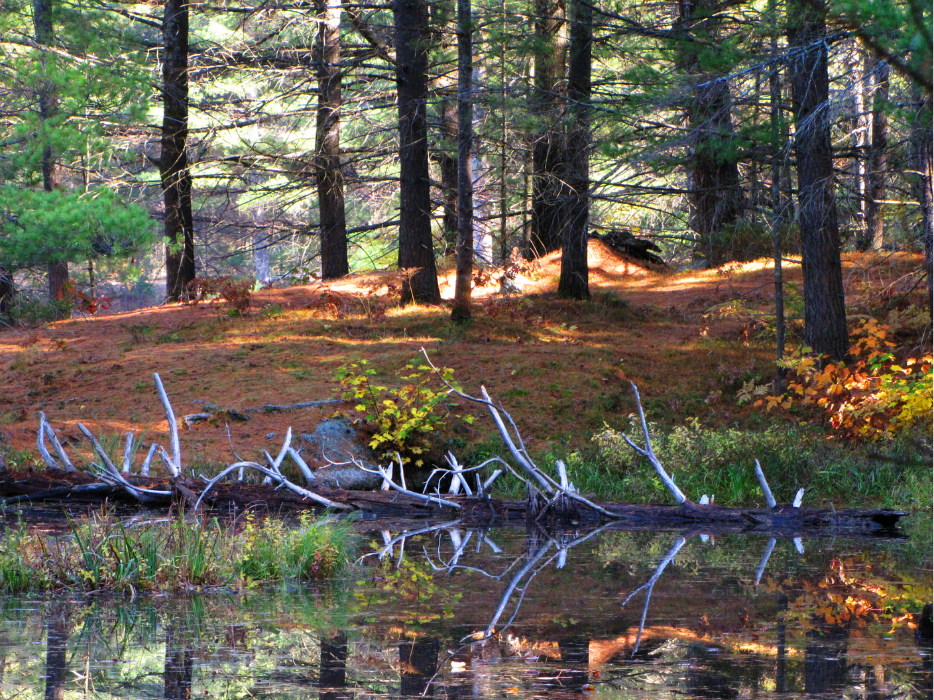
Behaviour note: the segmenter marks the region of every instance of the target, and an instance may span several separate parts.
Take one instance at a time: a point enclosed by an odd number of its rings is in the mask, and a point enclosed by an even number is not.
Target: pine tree
[[[788,0],[787,27],[794,116],[796,125],[795,150],[797,161],[799,217],[804,285],[805,319],[805,342],[816,352],[839,360],[845,357],[849,347],[845,310],[839,235],[835,202],[833,158],[831,139],[831,114],[828,101],[829,93],[826,24],[822,11],[808,0]]]
[[[427,54],[428,22],[427,8],[424,0],[393,0],[399,123],[400,210],[398,266],[402,269],[419,268],[403,286],[403,300],[408,302],[427,303],[438,303],[440,298],[431,232],[431,207],[428,153],[426,103],[428,97],[427,78],[428,58]]]
[[[161,139],[161,152],[158,162],[165,206],[166,266],[166,297],[174,302],[187,297],[189,284],[195,279],[195,260],[194,227],[192,215],[192,181],[187,152],[188,130],[188,98],[189,4],[184,0],[164,0],[162,76],[163,117]]]
[[[318,23],[318,34],[315,46],[315,60],[318,76],[318,100],[316,134],[318,207],[321,244],[321,264],[322,278],[326,280],[341,277],[349,273],[343,182],[340,152],[340,123],[341,105],[340,28],[341,0],[316,0]]]
[[[562,245],[561,270],[558,287],[559,296],[581,300],[590,298],[587,253],[590,182],[589,174],[591,81],[593,32],[591,0],[571,0],[570,35],[567,93],[569,104],[566,139],[567,149],[564,182],[566,197],[562,203],[563,240]]]

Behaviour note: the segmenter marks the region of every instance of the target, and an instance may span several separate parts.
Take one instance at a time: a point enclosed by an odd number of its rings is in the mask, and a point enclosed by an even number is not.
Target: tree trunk
[[[33,21],[37,45],[51,47],[54,43],[54,29],[52,17],[52,0],[33,0]],[[47,193],[61,188],[61,171],[57,157],[50,142],[51,133],[42,133],[42,140],[44,144],[41,159],[41,167],[43,179],[43,188]],[[58,110],[57,96],[51,83],[43,81],[39,88],[38,97],[40,130],[45,131],[47,123],[54,118]],[[68,262],[53,262],[48,265],[48,296],[51,301],[62,299],[69,279]],[[46,70],[46,55],[40,51],[40,62]]]
[[[534,86],[530,98],[530,109],[536,124],[532,137],[532,210],[529,252],[530,257],[538,257],[562,247],[562,182],[566,157],[561,115],[563,111],[561,88],[564,79],[567,45],[563,33],[565,21],[565,0],[535,0]]]
[[[343,182],[340,158],[340,123],[341,101],[340,40],[341,0],[315,0],[318,22],[318,32],[315,48],[315,62],[318,80],[318,101],[316,131],[317,176],[322,278],[326,280],[342,277],[349,273]]]
[[[691,223],[709,265],[716,266],[734,257],[729,233],[742,213],[742,194],[732,119],[732,102],[728,80],[723,76],[702,71],[696,44],[689,42],[679,61],[681,68],[689,73],[693,84],[691,104],[688,109],[688,118],[691,130],[692,151],[690,155],[692,216]],[[678,32],[700,30],[700,34],[714,37],[718,36],[717,5],[709,0],[680,0],[679,6]]]
[[[805,343],[816,352],[838,360],[846,356],[848,347],[839,235],[834,194],[833,157],[831,143],[831,115],[829,109],[828,64],[824,13],[806,0],[789,0],[787,25],[793,109],[796,124],[795,151],[797,161],[799,216],[804,284],[805,320]]]
[[[269,253],[269,240],[265,232],[257,231],[253,235],[253,249],[254,275],[258,283],[265,285],[271,281],[271,277]],[[263,210],[261,206],[254,215],[254,222],[262,215]]]
[[[441,145],[436,159],[440,170],[442,190],[443,210],[442,226],[445,248],[456,250],[458,235],[458,163],[456,155],[451,154],[456,151],[457,138],[458,108],[457,99],[450,95],[443,95],[440,112],[441,122]]]
[[[474,246],[473,223],[473,173],[471,165],[471,152],[473,133],[472,97],[472,74],[473,68],[472,51],[471,0],[457,0],[458,44],[458,158],[457,162],[458,188],[457,214],[458,218],[458,234],[454,306],[452,310],[452,321],[465,323],[470,317],[471,285],[473,269]]]
[[[784,220],[781,187],[782,155],[784,139],[783,126],[780,67],[777,65],[772,68],[769,78],[771,145],[771,174],[770,193],[772,214],[771,225],[771,234],[773,246],[774,276],[774,293],[776,337],[776,373],[773,385],[773,393],[777,396],[785,392],[786,369],[780,365],[784,357],[786,330],[784,308],[782,255],[782,242],[781,237]],[[773,59],[778,57],[778,41],[777,0],[769,0],[769,14],[771,18],[770,45]]]
[[[8,317],[11,311],[15,295],[15,282],[12,272],[0,267],[0,319]]]
[[[868,133],[870,129],[866,117],[866,103],[867,95],[871,95],[871,90],[867,82],[865,69],[868,62],[862,44],[858,39],[854,39],[851,47],[847,52],[845,65],[849,78],[854,85],[853,94],[853,114],[848,126],[851,130],[850,144],[854,153],[851,165],[853,196],[855,200],[851,216],[857,245],[861,247],[866,246],[869,238],[866,226],[866,157]]]
[[[481,151],[478,134],[482,132],[486,119],[482,100],[475,100],[471,103],[472,109],[473,128],[471,162],[473,182],[472,186],[473,208],[473,234],[474,258],[489,265],[493,263],[493,243],[490,225],[492,210],[491,190],[488,163]],[[474,65],[472,75],[472,92],[479,95],[489,94],[485,89],[486,71],[482,65]]]
[[[871,137],[868,159],[868,195],[866,203],[866,211],[867,247],[877,251],[882,249],[884,238],[884,201],[886,197],[887,151],[888,120],[886,111],[889,95],[889,65],[880,59],[870,59],[865,74],[872,79],[872,98]]]
[[[570,30],[570,58],[568,68],[568,99],[570,103],[567,140],[566,205],[563,209],[564,229],[558,295],[565,298],[589,299],[587,252],[589,200],[590,103],[591,91],[592,35],[592,8],[589,0],[572,0]]]
[[[188,54],[189,4],[183,0],[165,0],[163,26],[163,116],[160,157],[158,163],[165,204],[165,233],[168,243],[166,254],[166,297],[173,302],[187,297],[189,283],[195,279],[194,237],[191,195],[192,184],[187,155],[188,117]]]
[[[919,203],[920,215],[918,229],[918,238],[925,252],[925,267],[928,283],[929,307],[934,305],[934,281],[932,281],[932,240],[934,240],[934,217],[932,217],[932,205],[934,198],[934,174],[931,169],[934,162],[934,146],[932,146],[932,100],[930,96],[922,96],[921,90],[915,86],[912,95],[916,111],[911,125],[910,146],[912,165],[912,187],[913,193]]]
[[[428,96],[427,81],[428,57],[427,53],[428,23],[427,7],[424,0],[393,0],[396,58],[396,76],[398,93],[400,184],[400,217],[398,267],[405,269],[420,268],[404,285],[402,292],[402,302],[439,303],[440,299],[431,232],[431,205],[428,160],[426,102]]]

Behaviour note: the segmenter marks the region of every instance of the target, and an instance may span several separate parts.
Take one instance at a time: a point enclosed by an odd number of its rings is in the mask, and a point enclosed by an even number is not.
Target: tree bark
[[[805,343],[816,352],[838,360],[847,356],[848,345],[838,224],[834,198],[833,161],[829,104],[828,64],[824,12],[807,0],[788,0],[787,25],[793,109],[796,124],[795,151],[797,160],[799,216],[804,284],[805,320]]]
[[[934,306],[934,280],[932,280],[932,241],[934,241],[934,217],[932,217],[932,204],[934,204],[934,174],[931,169],[934,164],[934,148],[932,136],[932,100],[930,95],[922,96],[922,91],[915,86],[912,92],[915,114],[911,125],[910,142],[913,193],[919,203],[920,216],[917,231],[917,236],[925,251],[925,268],[928,281],[929,308]]]
[[[871,77],[873,89],[872,95],[871,137],[867,168],[868,174],[866,210],[867,247],[877,251],[882,249],[884,238],[884,202],[886,194],[888,117],[886,111],[889,95],[889,65],[880,59],[870,59],[865,74]]]
[[[681,68],[690,74],[693,85],[691,102],[688,111],[692,145],[690,157],[691,179],[691,223],[709,265],[716,266],[735,256],[730,240],[729,229],[734,226],[742,211],[742,194],[732,119],[732,102],[728,80],[724,76],[703,71],[696,44],[688,42],[680,60]],[[698,30],[703,35],[714,37],[718,36],[717,4],[706,0],[679,0],[678,33]]]
[[[851,165],[852,183],[854,206],[850,208],[852,212],[851,219],[856,235],[856,243],[860,246],[867,246],[866,242],[869,238],[866,225],[866,158],[868,134],[870,130],[866,116],[866,105],[867,95],[871,100],[871,90],[868,84],[865,70],[869,61],[866,56],[862,44],[858,39],[853,39],[853,44],[846,54],[846,70],[854,86],[853,93],[853,114],[848,126],[851,130],[850,144],[854,154]]]
[[[471,285],[473,270],[474,244],[473,221],[473,174],[471,158],[473,131],[472,98],[472,21],[470,0],[457,0],[458,44],[458,158],[457,162],[458,188],[457,216],[458,220],[458,235],[454,305],[452,311],[452,321],[464,322],[470,319]]]
[[[163,115],[160,157],[158,163],[165,204],[165,234],[168,241],[166,252],[166,296],[171,302],[187,297],[189,283],[195,279],[195,258],[191,195],[192,183],[187,153],[188,123],[188,78],[189,4],[184,0],[164,0],[162,73],[163,79]]]
[[[564,180],[567,193],[563,210],[564,230],[558,295],[565,298],[589,299],[587,252],[589,201],[590,102],[591,96],[592,32],[592,8],[589,0],[571,0],[570,53],[568,68],[568,89],[569,113],[567,140],[567,166]]]
[[[428,14],[425,0],[393,0],[396,58],[396,75],[398,95],[400,183],[400,217],[398,267],[405,269],[420,268],[403,286],[402,302],[439,303],[440,299],[431,232],[431,205],[428,160],[426,102],[428,96],[427,81],[427,65]]]
[[[784,222],[781,187],[782,157],[784,138],[780,67],[776,64],[769,75],[771,146],[771,174],[770,193],[772,214],[771,225],[771,234],[773,246],[774,276],[774,293],[776,337],[776,373],[773,385],[773,393],[777,396],[785,392],[786,369],[780,365],[784,357],[786,328],[785,323],[783,285],[782,252],[782,230]],[[771,18],[770,45],[773,60],[778,54],[778,41],[779,27],[777,17],[777,0],[769,0],[769,14]]]
[[[456,250],[458,235],[458,163],[456,155],[452,155],[452,151],[456,151],[457,138],[458,106],[457,99],[449,95],[443,95],[440,114],[441,120],[440,130],[441,134],[441,145],[436,159],[440,170],[442,190],[443,210],[442,226],[445,247]]]
[[[53,9],[52,0],[33,0],[33,19],[36,41],[41,46],[51,47],[54,43],[54,28],[52,16]],[[47,193],[61,188],[61,170],[55,153],[49,139],[51,133],[44,133],[41,140],[44,144],[41,159],[41,167],[43,179],[43,188]],[[39,88],[38,97],[40,129],[52,131],[48,123],[55,118],[58,109],[58,101],[54,88],[50,83],[43,81]],[[48,296],[50,300],[58,300],[63,298],[69,278],[68,262],[51,262],[47,266],[48,284]],[[40,51],[40,62],[47,70],[45,54]]]
[[[12,272],[0,267],[0,319],[8,317],[11,311],[15,295],[15,282]]]
[[[342,104],[340,58],[341,47],[340,42],[341,0],[315,0],[318,19],[318,31],[314,56],[318,80],[318,101],[316,130],[317,176],[322,278],[326,280],[342,277],[349,273],[343,180],[340,158],[340,116]]]
[[[533,258],[561,248],[563,235],[562,204],[562,178],[564,173],[566,156],[562,123],[562,85],[565,74],[567,43],[563,35],[565,20],[565,0],[535,0],[534,86],[530,98],[530,109],[536,124],[532,137],[532,203],[531,230],[528,254]]]

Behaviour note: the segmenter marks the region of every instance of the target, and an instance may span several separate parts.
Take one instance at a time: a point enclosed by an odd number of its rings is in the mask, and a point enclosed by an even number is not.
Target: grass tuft
[[[238,531],[213,519],[181,515],[128,525],[106,510],[84,519],[70,521],[70,534],[58,536],[28,529],[24,524],[8,529],[0,541],[0,591],[11,593],[45,590],[71,590],[130,594],[179,591],[224,586],[244,587],[262,583],[317,580],[337,575],[350,560],[350,528],[330,518],[302,517],[298,525],[290,528],[277,519],[250,520]]]
[[[932,469],[929,460],[919,460],[910,441],[893,441],[881,453],[875,445],[850,445],[830,440],[821,431],[803,426],[772,424],[760,430],[704,427],[695,419],[666,432],[650,425],[656,454],[681,489],[694,501],[704,493],[715,495],[717,502],[726,505],[747,505],[763,502],[764,498],[754,473],[754,460],[759,460],[778,502],[791,502],[798,488],[805,487],[805,501],[815,505],[844,504],[853,507],[892,507],[919,511],[930,510]],[[600,467],[628,499],[639,502],[667,500],[664,487],[647,462],[626,445],[620,433],[606,428],[593,438]],[[641,431],[627,431],[637,444],[642,444]]]

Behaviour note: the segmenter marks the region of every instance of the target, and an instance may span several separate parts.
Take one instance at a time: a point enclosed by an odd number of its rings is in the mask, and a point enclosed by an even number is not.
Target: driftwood
[[[633,385],[645,445],[640,447],[627,437],[625,442],[647,459],[679,505],[671,506],[647,506],[599,503],[578,493],[565,464],[557,461],[557,479],[538,466],[529,454],[512,416],[481,387],[481,397],[470,396],[448,384],[449,391],[487,408],[512,461],[497,457],[473,467],[462,466],[451,452],[446,455],[447,467],[434,469],[421,494],[406,486],[403,460],[397,455],[398,483],[393,463],[375,468],[384,483],[382,492],[357,492],[322,488],[300,453],[291,443],[291,427],[276,457],[264,452],[266,465],[238,458],[213,476],[196,478],[185,473],[175,413],[159,374],[153,376],[169,425],[170,449],[152,443],[138,474],[133,474],[133,453],[140,445],[131,433],[126,435],[120,468],[87,427],[78,424],[98,459],[82,472],[77,470],[41,412],[37,446],[56,483],[46,483],[29,495],[20,483],[0,478],[0,496],[19,500],[75,500],[95,494],[124,499],[152,506],[183,500],[196,509],[204,505],[243,508],[262,503],[273,510],[321,507],[344,511],[361,510],[381,517],[406,515],[447,517],[453,514],[469,523],[522,520],[575,526],[608,524],[627,529],[681,529],[687,527],[715,527],[722,532],[747,532],[779,537],[798,537],[822,533],[891,535],[903,512],[886,510],[834,511],[801,507],[804,490],[800,489],[791,505],[778,505],[757,460],[754,467],[768,508],[726,508],[715,504],[713,496],[704,494],[695,504],[685,496],[655,455],[637,387]],[[525,484],[528,496],[524,503],[493,500],[488,491],[497,477],[507,472]],[[288,457],[296,464],[306,484],[300,485],[283,475],[282,466]],[[150,477],[150,464],[157,453],[169,476],[158,480]],[[263,486],[247,486],[242,482],[246,469],[263,474]],[[498,468],[484,482],[480,472],[495,464]],[[441,494],[440,478],[450,478],[446,493]],[[278,409],[319,405],[324,402],[306,402]],[[240,476],[234,484],[224,482],[234,472]],[[429,366],[444,380],[425,353]]]

